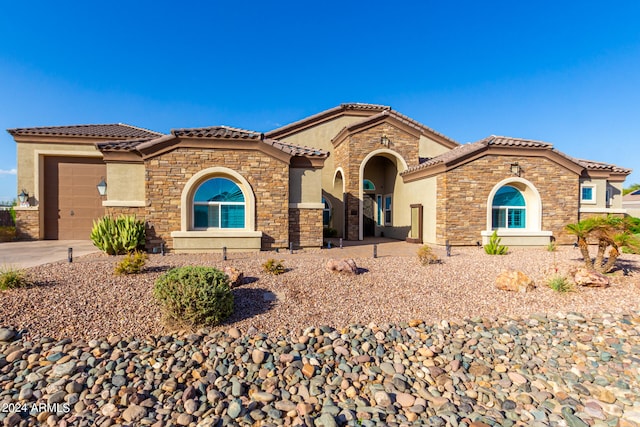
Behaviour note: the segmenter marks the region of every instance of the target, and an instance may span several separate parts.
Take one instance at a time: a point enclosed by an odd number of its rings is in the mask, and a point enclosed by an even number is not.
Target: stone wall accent
[[[449,171],[438,177],[437,225],[436,232],[438,244],[444,244],[448,238],[453,245],[474,245],[481,239],[480,232],[487,229],[486,221],[488,197],[490,192],[497,183],[513,176],[510,172],[510,165],[515,160],[513,157],[488,155]],[[540,193],[542,204],[542,230],[551,231],[558,244],[572,244],[576,239],[564,231],[564,225],[578,221],[579,193],[579,176],[550,160],[540,157],[517,157],[522,172],[521,177],[532,183]]]
[[[39,210],[35,209],[21,210],[16,208],[16,240],[38,240],[40,235],[40,223]]]
[[[289,208],[289,241],[296,247],[322,247],[323,243],[323,236],[322,209],[307,209]]]
[[[283,248],[288,246],[289,213],[288,208],[289,184],[289,165],[260,152],[254,151],[217,149],[213,150],[201,150],[189,148],[179,148],[145,161],[146,173],[145,179],[147,207],[146,218],[157,239],[164,241],[168,249],[173,247],[170,233],[181,229],[181,208],[190,208],[180,206],[182,192],[187,181],[196,173],[209,167],[222,166],[236,171],[248,181],[255,195],[256,203],[256,231],[262,231],[262,249]]]
[[[345,217],[346,226],[345,232],[347,240],[359,240],[359,184],[360,166],[367,155],[373,151],[385,148],[395,152],[403,158],[409,167],[418,164],[419,138],[400,129],[387,122],[383,122],[378,125],[347,137],[333,152],[335,168],[342,167],[345,173],[344,179],[346,196]],[[382,135],[386,135],[391,143],[388,148],[379,143]],[[398,171],[402,172],[399,164]]]

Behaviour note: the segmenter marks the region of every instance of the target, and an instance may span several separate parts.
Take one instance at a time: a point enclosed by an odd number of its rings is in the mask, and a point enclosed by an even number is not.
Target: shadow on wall
[[[167,245],[166,241],[162,238],[158,236],[153,225],[146,221],[145,226],[146,243],[145,244],[146,248],[149,253],[158,253],[162,252],[163,248],[168,251]]]

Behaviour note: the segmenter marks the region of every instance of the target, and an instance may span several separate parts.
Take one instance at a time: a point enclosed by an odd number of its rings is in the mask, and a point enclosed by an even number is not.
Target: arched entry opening
[[[359,216],[358,239],[361,240],[365,237],[380,236],[402,238],[394,227],[394,211],[396,207],[395,198],[397,189],[402,183],[399,174],[407,168],[406,162],[398,153],[387,149],[381,149],[372,152],[364,159],[360,166],[359,183],[359,197],[360,203]]]

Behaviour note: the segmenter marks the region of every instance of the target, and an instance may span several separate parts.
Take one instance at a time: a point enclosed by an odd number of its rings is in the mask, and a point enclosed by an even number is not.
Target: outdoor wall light
[[[384,134],[381,138],[380,143],[384,146],[389,148],[390,142],[389,138],[385,135]]]
[[[97,185],[97,189],[100,195],[101,196],[102,196],[106,195],[107,185],[107,184],[104,177],[102,177],[100,182]]]
[[[515,163],[511,164],[510,171],[511,169],[511,173],[517,176],[520,176],[521,170],[519,165],[516,161]]]
[[[24,188],[18,196],[19,201],[21,206],[29,206],[28,200],[29,196]]]

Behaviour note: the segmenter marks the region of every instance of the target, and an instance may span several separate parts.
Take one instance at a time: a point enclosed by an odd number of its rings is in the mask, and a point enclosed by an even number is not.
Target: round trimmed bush
[[[172,269],[157,279],[155,283],[153,293],[155,298],[159,300],[163,307],[166,320],[179,325],[188,327],[200,325],[213,326],[220,323],[232,314],[234,306],[233,294],[230,289],[227,275],[223,272],[214,268],[208,267],[185,266]]]

